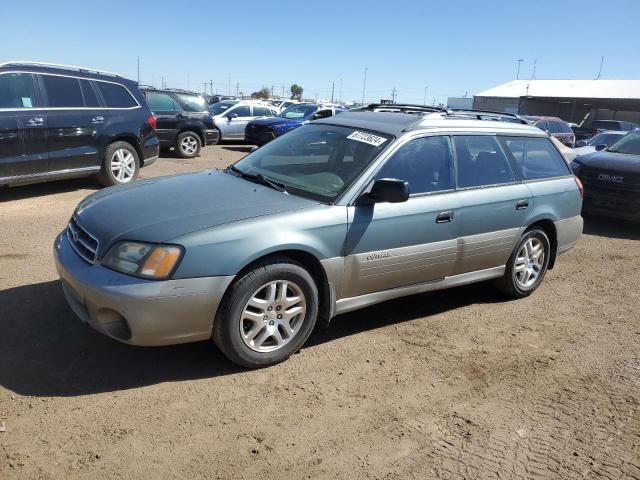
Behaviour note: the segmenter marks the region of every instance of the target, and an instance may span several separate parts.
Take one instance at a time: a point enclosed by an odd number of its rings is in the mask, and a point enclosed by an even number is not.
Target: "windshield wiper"
[[[228,168],[233,172],[244,178],[251,180],[256,180],[264,185],[268,186],[280,192],[287,193],[285,186],[281,183],[275,181],[265,177],[261,174],[250,174],[243,171],[239,169],[234,165],[230,165]]]

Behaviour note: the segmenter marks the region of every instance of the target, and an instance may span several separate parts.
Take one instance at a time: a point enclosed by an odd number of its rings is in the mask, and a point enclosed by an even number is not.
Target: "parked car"
[[[274,117],[254,120],[247,124],[245,132],[245,140],[250,143],[260,146],[265,144],[277,137],[310,121],[329,117],[344,110],[338,108],[325,106],[321,104],[307,103],[298,103],[291,106],[281,113]]]
[[[158,156],[158,139],[154,129],[156,122],[135,82],[114,74],[85,68],[32,62],[0,63],[0,186],[24,184],[52,180],[95,175],[103,185],[114,185],[129,182],[137,178],[140,168],[154,162]]]
[[[178,156],[182,158],[192,158],[198,156],[203,145],[215,145],[219,140],[219,133],[214,124],[213,119],[208,110],[206,100],[196,93],[177,89],[156,89],[152,87],[145,87],[141,89],[145,96],[151,110],[157,119],[157,133],[160,140],[160,144],[163,149],[173,148]]]
[[[232,100],[227,100],[210,106],[209,111],[213,116],[213,120],[218,131],[221,140],[245,140],[245,129],[248,123],[256,119],[266,117],[272,117],[277,114],[277,110],[269,104],[265,102],[257,100],[238,101]]]
[[[54,256],[65,296],[74,312],[95,329],[121,342],[138,345],[160,345],[212,339],[231,360],[245,367],[262,367],[282,361],[302,347],[317,323],[327,326],[333,316],[399,297],[492,279],[510,297],[523,298],[535,291],[560,254],[576,244],[582,229],[580,185],[545,132],[524,124],[463,119],[441,111],[420,116],[398,113],[356,112],[318,120],[302,126],[256,150],[225,170],[156,178],[129,188],[90,195],[78,205],[67,228],[55,239]]]
[[[631,131],[640,127],[640,125],[632,122],[613,120],[595,120],[590,123],[588,127],[580,127],[574,130],[577,140],[583,140],[594,136],[605,131]]]
[[[613,130],[609,131],[604,131],[587,140],[580,140],[576,142],[576,147],[574,151],[577,157],[583,155],[604,149],[619,139],[627,133],[626,131],[616,131]]]
[[[210,105],[221,102],[221,101],[230,100],[240,100],[235,97],[231,96],[220,95],[214,94],[216,95],[206,95],[205,97],[207,101],[208,104]]]
[[[540,116],[521,116],[528,120],[533,125],[547,132],[559,140],[566,145],[573,148],[575,145],[576,137],[572,129],[568,123],[556,117]]]
[[[572,162],[572,170],[585,186],[585,196],[582,212],[634,221],[640,221],[640,130],[635,130],[625,135],[606,149],[581,156]]]
[[[296,100],[274,100],[269,102],[278,112],[282,112],[288,108],[292,105],[293,105],[300,102]]]

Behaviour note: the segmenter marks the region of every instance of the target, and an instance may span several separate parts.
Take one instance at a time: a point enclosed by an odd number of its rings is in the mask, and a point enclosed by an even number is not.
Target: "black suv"
[[[83,68],[31,62],[0,63],[0,186],[24,184],[57,179],[96,175],[104,186],[127,183],[137,178],[140,167],[148,165],[158,158],[159,144],[155,131],[155,120],[135,82],[114,74]]]
[[[207,108],[208,105],[204,97],[192,92],[175,89],[167,89],[161,90],[150,87],[142,87],[141,90],[145,95],[150,108],[157,119],[157,131],[162,149],[174,148],[178,156],[185,158],[191,158],[198,155],[202,145],[212,145],[217,143],[220,135]]]

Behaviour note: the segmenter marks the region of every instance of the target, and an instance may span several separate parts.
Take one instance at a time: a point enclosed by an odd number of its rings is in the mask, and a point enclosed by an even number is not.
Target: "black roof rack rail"
[[[194,95],[200,95],[199,93],[192,91],[184,89],[178,88],[165,88],[162,90],[169,91],[178,93],[182,93]]]
[[[154,90],[158,90],[157,89],[156,87],[152,85],[142,84],[138,84],[138,87],[142,89]]]
[[[121,78],[125,78],[118,74],[106,71],[91,68],[69,65],[64,65],[52,63],[29,61],[9,61],[7,62],[0,63],[0,67],[15,66],[27,66],[42,67],[56,69],[71,70],[86,73],[106,75]]]
[[[446,109],[441,107],[433,107],[424,105],[408,104],[395,104],[377,103],[373,103],[366,106],[360,107],[358,111],[371,111],[394,112],[416,114],[429,113],[446,112]]]
[[[446,112],[447,116],[462,116],[468,118],[474,118],[478,120],[485,120],[490,119],[501,120],[514,123],[528,124],[530,123],[517,114],[504,112],[500,112],[488,110],[468,109],[447,109]],[[493,118],[486,118],[491,117]]]

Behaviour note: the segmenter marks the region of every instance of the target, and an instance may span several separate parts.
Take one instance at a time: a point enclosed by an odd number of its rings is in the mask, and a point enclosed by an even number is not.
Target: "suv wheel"
[[[101,172],[98,176],[100,183],[105,186],[121,185],[135,180],[138,176],[140,168],[138,153],[132,145],[123,141],[118,141],[109,145],[106,149]]]
[[[508,260],[505,276],[495,281],[497,287],[504,293],[514,298],[523,298],[534,292],[542,282],[548,267],[550,252],[550,243],[547,234],[541,229],[535,228],[525,232]]]
[[[310,274],[300,265],[285,257],[280,257],[255,267],[233,284],[221,306],[213,328],[213,340],[221,351],[233,362],[246,368],[255,368],[268,366],[281,362],[300,349],[311,333],[315,325],[318,309],[318,293],[316,285]]]
[[[201,142],[200,137],[195,133],[190,131],[186,131],[179,134],[176,139],[174,146],[174,148],[179,157],[184,158],[193,158],[199,154],[201,147]]]

